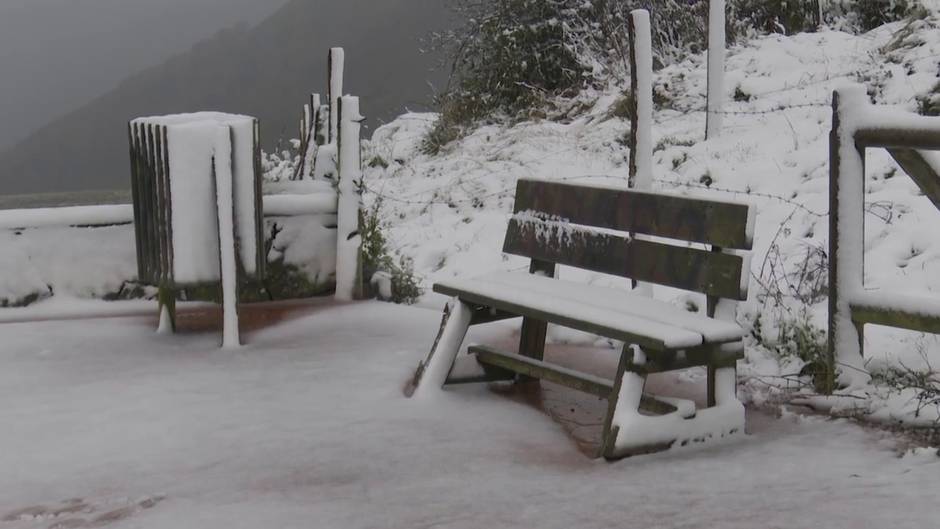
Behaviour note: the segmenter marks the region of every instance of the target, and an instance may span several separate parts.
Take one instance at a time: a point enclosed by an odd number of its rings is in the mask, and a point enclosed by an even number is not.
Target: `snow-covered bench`
[[[550,380],[609,400],[601,452],[604,457],[615,458],[738,433],[744,429],[744,409],[736,396],[736,361],[742,356],[744,331],[733,321],[737,300],[746,300],[754,216],[749,205],[608,188],[523,179],[518,183],[514,214],[507,229],[504,252],[531,258],[530,272],[500,272],[437,283],[433,290],[454,298],[445,309],[442,325],[427,360],[420,364],[406,393],[419,397],[432,395],[448,384],[532,378]],[[575,371],[542,360],[548,322],[622,341],[626,344],[614,380]],[[555,279],[558,264],[706,294],[706,315],[649,298],[645,286],[633,292]],[[691,401],[659,398],[643,394],[647,374],[707,365],[708,371],[707,409],[697,410]],[[469,325],[523,316],[519,353],[502,352],[483,345],[470,345],[467,357],[456,359]]]

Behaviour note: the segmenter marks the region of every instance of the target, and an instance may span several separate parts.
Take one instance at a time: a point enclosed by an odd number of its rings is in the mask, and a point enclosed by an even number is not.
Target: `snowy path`
[[[897,457],[895,441],[844,422],[792,417],[779,420],[751,412],[750,437],[719,445],[607,463],[586,459],[560,427],[546,416],[479,387],[462,388],[427,406],[401,398],[401,385],[429,345],[438,324],[437,312],[375,303],[314,308],[308,316],[245,336],[250,345],[234,353],[217,349],[217,333],[156,337],[147,318],[7,325],[0,332],[0,529],[88,527],[223,528],[470,528],[493,527],[550,528],[669,527],[774,528],[826,527],[935,528],[940,511],[935,498],[940,486],[940,458],[928,454]]]

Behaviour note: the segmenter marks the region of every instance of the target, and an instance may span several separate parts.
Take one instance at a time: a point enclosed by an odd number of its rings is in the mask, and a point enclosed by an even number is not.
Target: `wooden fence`
[[[838,383],[850,386],[869,377],[863,368],[864,342],[864,325],[874,324],[925,332],[940,333],[940,300],[883,291],[866,291],[864,283],[864,240],[865,152],[870,148],[885,149],[931,201],[940,210],[940,167],[931,163],[929,151],[940,150],[940,119],[906,114],[893,109],[882,109],[870,104],[864,86],[854,86],[835,91],[833,98],[833,124],[830,141],[829,339],[826,390],[831,393]],[[836,370],[841,373],[836,381]]]
[[[269,194],[262,196],[263,217],[321,216],[337,219],[326,227],[337,230],[337,247],[336,298],[342,300],[359,299],[363,294],[359,225],[361,201],[361,123],[363,119],[359,112],[359,98],[351,96],[342,96],[344,61],[344,54],[341,48],[330,49],[329,91],[328,104],[319,106],[320,96],[314,93],[304,108],[300,137],[301,153],[296,179],[322,179],[323,186],[311,186],[311,193]],[[101,227],[134,224],[134,207],[129,203],[101,205],[86,205],[28,208],[0,210],[0,230],[60,227]],[[57,203],[64,198],[58,195]]]

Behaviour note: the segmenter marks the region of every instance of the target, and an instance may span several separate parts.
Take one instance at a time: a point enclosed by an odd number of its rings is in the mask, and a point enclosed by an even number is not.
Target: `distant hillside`
[[[405,107],[420,108],[432,91],[427,82],[441,75],[430,72],[437,59],[420,53],[420,37],[447,25],[448,13],[441,0],[293,0],[257,27],[224,30],[188,52],[130,78],[112,92],[44,128],[0,156],[0,194],[123,188],[129,187],[126,122],[135,116],[203,110],[217,110],[250,114],[261,118],[265,145],[271,147],[281,137],[294,137],[301,104],[310,91],[322,91],[325,86],[327,48],[338,45],[347,48],[347,92],[362,96],[363,111],[374,123],[392,118]]]

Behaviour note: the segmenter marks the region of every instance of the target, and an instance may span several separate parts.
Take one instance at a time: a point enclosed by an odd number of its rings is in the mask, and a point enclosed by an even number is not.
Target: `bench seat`
[[[545,321],[631,343],[656,351],[682,350],[707,345],[734,342],[743,339],[744,331],[736,324],[692,313],[668,303],[633,294],[628,291],[578,283],[522,272],[496,272],[472,278],[447,280],[433,285],[436,292],[472,303],[523,316],[534,316]]]

